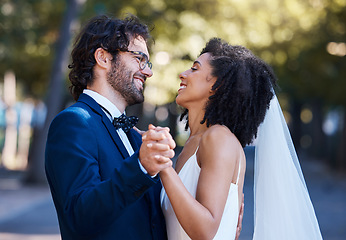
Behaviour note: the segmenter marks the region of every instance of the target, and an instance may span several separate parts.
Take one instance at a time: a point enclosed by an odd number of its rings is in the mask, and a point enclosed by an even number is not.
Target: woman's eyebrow
[[[194,64],[199,64],[201,67],[202,65],[199,61],[195,60],[197,61],[194,61]]]

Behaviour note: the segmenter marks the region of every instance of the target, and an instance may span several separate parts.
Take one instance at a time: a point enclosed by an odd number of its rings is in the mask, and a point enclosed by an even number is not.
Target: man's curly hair
[[[210,96],[205,108],[205,115],[200,124],[206,123],[208,127],[212,125],[218,124],[227,126],[235,135],[243,147],[252,142],[257,135],[257,130],[259,126],[263,121],[271,100],[274,95],[274,89],[277,79],[270,66],[256,56],[249,50],[242,46],[233,46],[218,38],[213,38],[207,43],[205,48],[201,52],[200,56],[205,53],[211,53],[210,63],[212,70],[212,75],[218,79],[212,87],[214,94]],[[181,115],[181,119],[187,116],[187,110]]]
[[[89,84],[93,82],[93,68],[96,62],[94,56],[95,50],[101,47],[113,55],[113,61],[116,61],[116,56],[119,51],[126,51],[131,40],[141,36],[146,42],[150,37],[148,27],[140,22],[138,18],[132,15],[129,16],[122,20],[101,15],[102,16],[96,16],[87,23],[76,39],[73,50],[71,54],[72,59],[72,63],[68,66],[71,70],[69,77],[71,84],[70,91],[76,101],[79,97],[79,96],[87,86]]]

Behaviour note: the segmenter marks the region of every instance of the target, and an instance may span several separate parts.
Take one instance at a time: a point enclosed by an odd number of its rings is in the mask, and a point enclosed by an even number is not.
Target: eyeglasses
[[[137,57],[139,61],[139,66],[141,70],[144,70],[147,65],[151,70],[152,68],[152,63],[148,60],[148,56],[144,53],[139,51],[131,51],[127,50],[126,52],[127,52],[131,53],[135,55],[140,55]]]

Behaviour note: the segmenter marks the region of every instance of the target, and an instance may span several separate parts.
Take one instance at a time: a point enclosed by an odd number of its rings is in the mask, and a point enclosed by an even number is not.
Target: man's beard
[[[108,82],[113,88],[114,89],[120,93],[125,100],[129,106],[140,103],[142,103],[144,100],[143,90],[140,90],[136,87],[133,76],[130,70],[126,68],[125,64],[119,59],[118,58],[116,62],[112,62],[112,66],[111,70],[107,73],[107,80]]]

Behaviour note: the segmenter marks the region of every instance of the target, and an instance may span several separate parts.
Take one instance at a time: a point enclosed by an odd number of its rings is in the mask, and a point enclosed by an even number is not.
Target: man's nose
[[[142,70],[141,69],[142,74],[143,74],[148,78],[152,76],[153,74],[152,70],[150,69],[148,65]]]

